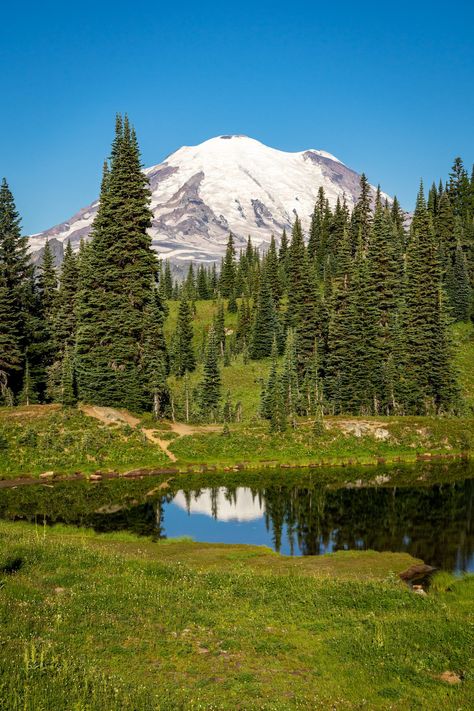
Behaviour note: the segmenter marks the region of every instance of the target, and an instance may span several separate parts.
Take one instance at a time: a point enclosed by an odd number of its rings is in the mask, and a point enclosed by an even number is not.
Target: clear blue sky
[[[461,155],[469,166],[474,162],[474,11],[469,1],[444,3],[418,1],[391,3],[358,2],[261,2],[212,3],[205,1],[166,3],[139,0],[45,1],[2,3],[0,18],[0,175],[6,176],[14,192],[26,232],[39,231],[66,219],[97,196],[102,162],[109,149],[116,111],[128,112],[137,130],[145,165],[155,164],[182,145],[191,145],[223,133],[244,133],[283,150],[326,149],[400,199],[405,207],[412,207],[420,176],[428,182],[446,176],[454,156]]]

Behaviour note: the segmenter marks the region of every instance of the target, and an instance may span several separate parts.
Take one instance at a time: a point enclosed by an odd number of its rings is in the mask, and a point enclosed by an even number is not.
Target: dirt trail
[[[79,407],[85,414],[98,420],[106,424],[114,424],[118,423],[130,425],[134,430],[140,423],[140,419],[132,415],[126,410],[119,410],[111,407],[107,407],[87,405],[83,405]],[[218,425],[200,426],[192,426],[184,423],[170,422],[170,430],[179,437],[207,432],[214,432],[219,430]],[[160,438],[153,429],[143,428],[142,431],[147,439],[151,442],[158,445],[171,461],[176,462],[178,458],[168,449],[174,440],[165,440]]]
[[[119,410],[111,407],[107,407],[86,405],[81,405],[80,410],[85,414],[99,420],[105,424],[111,424],[118,423],[127,424],[134,428],[140,423],[140,419],[133,416],[125,410]]]

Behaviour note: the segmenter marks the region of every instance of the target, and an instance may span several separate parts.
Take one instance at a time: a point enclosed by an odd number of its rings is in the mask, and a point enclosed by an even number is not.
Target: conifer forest
[[[109,159],[104,163],[99,207],[90,238],[75,253],[68,242],[59,268],[47,242],[40,263],[33,267],[13,196],[4,178],[0,191],[0,396],[2,405],[54,403],[70,406],[80,401],[95,405],[124,407],[134,412],[150,411],[158,419],[176,415],[197,422],[231,422],[240,407],[222,387],[221,370],[237,358],[244,364],[269,358],[269,376],[255,387],[260,387],[260,414],[274,433],[293,427],[298,417],[311,418],[316,434],[326,415],[458,415],[467,409],[458,384],[449,329],[454,322],[469,322],[473,313],[474,273],[474,176],[457,157],[448,175],[427,189],[421,183],[413,215],[404,212],[396,197],[390,201],[373,192],[364,173],[360,179],[360,195],[352,213],[340,198],[333,210],[320,187],[307,235],[296,215],[291,233],[275,234],[265,251],[254,247],[250,234],[246,248],[237,253],[231,233],[221,265],[190,265],[184,279],[174,276],[169,262],[155,253],[147,230],[151,226],[150,191],[142,168],[137,136],[127,117],[118,116]],[[204,329],[195,323],[196,301],[214,302],[213,323]],[[171,336],[165,337],[165,324],[172,301],[179,302]],[[189,375],[202,366],[200,383],[189,385]],[[225,328],[226,313],[236,314],[236,328]],[[185,383],[174,392],[175,382]]]

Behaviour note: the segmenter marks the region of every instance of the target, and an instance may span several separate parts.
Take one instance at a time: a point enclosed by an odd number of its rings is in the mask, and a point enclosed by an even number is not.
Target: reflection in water
[[[474,570],[474,536],[472,522],[474,479],[468,478],[454,483],[432,484],[417,482],[417,486],[376,486],[332,488],[323,484],[290,485],[283,477],[274,477],[270,485],[258,487],[221,487],[162,492],[148,482],[115,481],[93,487],[87,484],[59,484],[52,489],[39,487],[0,491],[0,516],[11,520],[22,519],[90,526],[99,531],[125,530],[157,539],[187,535],[199,541],[262,544],[286,554],[315,555],[339,550],[370,549],[381,551],[405,551],[439,568],[456,571]]]
[[[204,514],[220,521],[250,521],[261,518],[265,515],[264,502],[248,488],[241,487],[231,491],[224,487],[220,487],[216,489],[204,489],[193,495],[189,492],[179,491],[173,499],[173,504],[185,510],[190,514]]]
[[[198,540],[215,540],[215,530],[199,514],[214,518],[216,522],[249,521],[263,517],[269,538],[262,535],[261,543],[270,544],[275,550],[296,555],[316,555],[339,550],[352,550],[405,551],[439,568],[459,571],[474,570],[474,536],[472,528],[472,513],[474,480],[469,479],[462,482],[423,487],[383,488],[369,487],[332,490],[322,487],[307,488],[274,486],[259,490],[247,488],[223,489],[204,489],[194,493],[179,491],[174,498],[163,503],[163,536],[170,524],[176,536],[174,521],[177,509],[186,509],[190,517],[178,522],[181,535],[189,535]],[[222,542],[233,540],[230,524],[228,529],[219,527]],[[242,543],[249,542],[244,529],[240,533]]]

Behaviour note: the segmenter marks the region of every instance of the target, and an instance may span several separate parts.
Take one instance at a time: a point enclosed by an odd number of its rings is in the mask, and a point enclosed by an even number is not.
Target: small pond
[[[252,473],[216,473],[181,477],[163,484],[163,480],[146,477],[138,480],[115,479],[94,484],[82,482],[27,486],[0,490],[0,517],[9,520],[27,520],[49,525],[60,523],[91,527],[100,532],[124,530],[158,539],[188,536],[197,541],[265,545],[286,555],[316,555],[341,550],[405,551],[438,568],[455,572],[474,571],[474,532],[472,519],[474,498],[473,464],[469,462],[456,462],[448,465],[420,465],[409,467],[336,471],[312,470]]]

